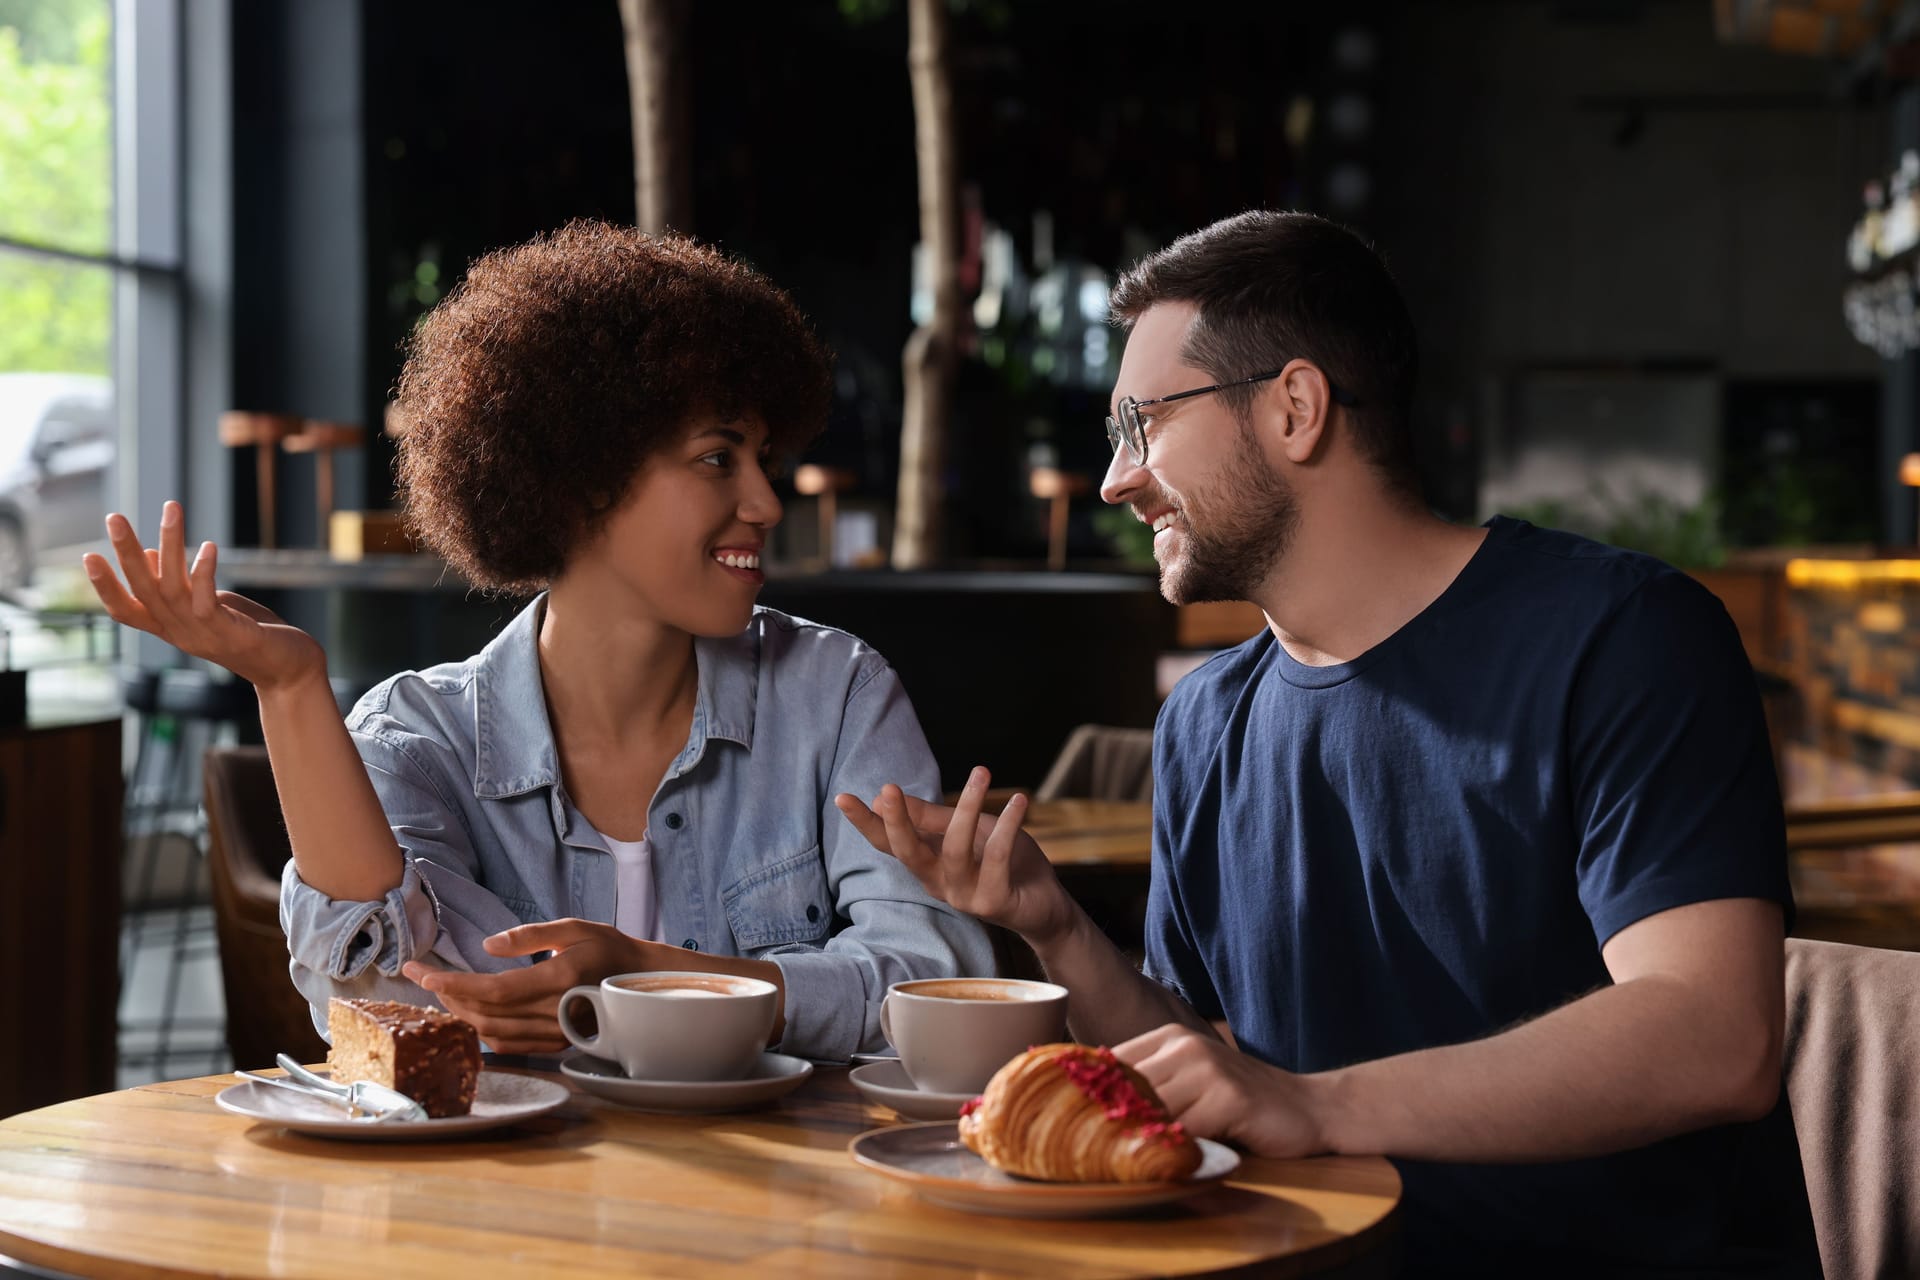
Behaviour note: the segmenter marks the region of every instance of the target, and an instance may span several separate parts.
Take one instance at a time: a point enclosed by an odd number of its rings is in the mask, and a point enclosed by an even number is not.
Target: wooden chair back
[[[208,855],[226,1010],[226,1037],[236,1068],[251,1069],[272,1066],[276,1054],[284,1051],[307,1063],[325,1059],[328,1048],[313,1026],[308,1001],[291,983],[287,942],[279,920],[280,874],[291,853],[266,749],[254,746],[209,748],[203,759],[204,792],[209,834]]]
[[[1035,800],[1078,799],[1148,802],[1152,799],[1152,729],[1083,724],[1075,728],[1034,795]]]

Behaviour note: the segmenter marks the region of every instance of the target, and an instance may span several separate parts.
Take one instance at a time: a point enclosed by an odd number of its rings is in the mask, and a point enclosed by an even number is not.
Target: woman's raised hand
[[[836,806],[875,848],[890,854],[907,867],[929,893],[957,909],[1019,933],[1038,948],[1070,929],[1077,910],[1040,848],[1021,827],[1027,798],[1016,793],[997,817],[981,814],[991,779],[986,768],[975,767],[953,808],[909,798],[893,783],[882,788],[871,809],[857,797],[845,794],[834,797]]]
[[[101,554],[87,553],[82,564],[108,615],[118,622],[155,635],[191,655],[213,662],[260,687],[283,686],[325,674],[325,655],[318,641],[255,602],[215,587],[217,548],[213,542],[202,543],[190,567],[185,554],[184,514],[179,503],[169,500],[163,507],[158,549],[144,549],[129,520],[117,513],[107,516],[107,531],[124,583]]]

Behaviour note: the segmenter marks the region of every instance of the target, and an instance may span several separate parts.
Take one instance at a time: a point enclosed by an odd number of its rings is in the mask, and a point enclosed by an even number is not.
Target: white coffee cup
[[[560,1000],[557,1020],[570,1043],[594,1056],[616,1062],[632,1079],[660,1081],[715,1081],[745,1077],[765,1051],[776,1012],[777,989],[772,983],[752,978],[687,970],[619,974],[593,986],[573,986]],[[594,1007],[599,1034],[583,1036],[569,1015],[575,1000],[585,1000]]]
[[[902,1065],[917,1089],[935,1093],[978,1093],[1007,1061],[1035,1044],[1058,1042],[1066,1038],[1068,990],[1056,984],[1016,979],[956,978],[919,980],[892,984],[882,1004],[880,1016],[883,1032],[899,1052]]]

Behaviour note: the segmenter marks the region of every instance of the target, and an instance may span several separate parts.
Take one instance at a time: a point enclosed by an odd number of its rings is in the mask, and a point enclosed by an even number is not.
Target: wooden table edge
[[[1323,1166],[1364,1165],[1363,1180],[1391,1178],[1391,1197],[1374,1220],[1354,1232],[1330,1234],[1328,1238],[1291,1254],[1201,1270],[1169,1272],[1144,1271],[1130,1274],[1196,1276],[1306,1276],[1333,1271],[1381,1251],[1398,1232],[1405,1190],[1399,1171],[1386,1157],[1327,1156],[1292,1159],[1246,1156],[1242,1160],[1260,1164],[1288,1165],[1311,1160]],[[13,1263],[47,1273],[56,1280],[202,1280],[216,1274],[254,1275],[151,1263],[113,1253],[85,1251],[20,1235],[0,1224],[0,1268]],[[198,1097],[211,1103],[213,1093],[179,1087],[232,1083],[230,1072],[154,1082],[68,1100],[2,1117],[0,1123],[24,1120],[36,1114],[124,1094],[152,1092]],[[603,1110],[623,1115],[628,1109],[581,1091],[558,1072],[508,1063],[489,1068],[553,1079],[569,1088],[575,1103],[585,1104],[588,1115]],[[1230,1174],[1219,1186],[1247,1194],[1284,1199],[1291,1184],[1276,1185]],[[1385,1198],[1373,1187],[1343,1192],[1338,1186],[1307,1184],[1294,1188],[1303,1191],[1329,1191],[1379,1200]],[[969,1215],[983,1224],[1029,1221],[1021,1218],[998,1219],[992,1214]],[[899,1122],[876,1122],[871,1128],[892,1127],[893,1123],[912,1123],[903,1117]],[[1243,1162],[1239,1174],[1259,1174]],[[904,1196],[918,1201],[911,1191],[896,1187]]]

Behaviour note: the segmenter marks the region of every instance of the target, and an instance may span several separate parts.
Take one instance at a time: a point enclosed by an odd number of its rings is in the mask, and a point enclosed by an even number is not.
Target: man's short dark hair
[[[1127,328],[1155,304],[1192,303],[1200,313],[1186,340],[1182,358],[1222,383],[1278,369],[1296,357],[1311,361],[1337,386],[1359,399],[1359,408],[1346,410],[1357,450],[1397,488],[1417,496],[1409,425],[1417,362],[1417,337],[1400,291],[1375,250],[1350,230],[1319,216],[1301,212],[1249,211],[1194,232],[1136,263],[1118,281],[1109,304],[1115,323]],[[1251,384],[1218,393],[1245,422],[1263,384]]]
[[[413,333],[394,401],[402,435],[397,469],[412,528],[479,587],[526,593],[546,586],[611,513],[648,457],[673,444],[696,413],[733,421],[752,414],[765,423],[774,453],[793,454],[824,425],[831,401],[830,358],[790,298],[754,270],[692,240],[582,220],[526,243],[485,254]]]

